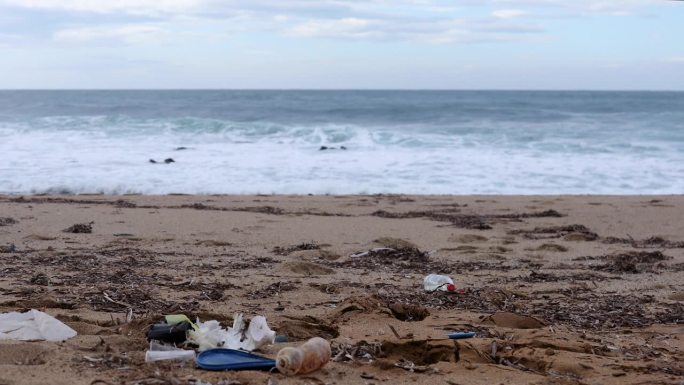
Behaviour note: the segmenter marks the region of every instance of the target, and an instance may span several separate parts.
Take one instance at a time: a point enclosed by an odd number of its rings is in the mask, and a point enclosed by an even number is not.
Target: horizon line
[[[330,91],[360,91],[375,92],[379,91],[410,92],[684,92],[684,89],[572,89],[568,88],[550,89],[541,89],[505,88],[501,89],[493,88],[484,88],[480,89],[468,88],[0,88],[0,92],[15,91],[308,91],[319,91],[323,92]]]

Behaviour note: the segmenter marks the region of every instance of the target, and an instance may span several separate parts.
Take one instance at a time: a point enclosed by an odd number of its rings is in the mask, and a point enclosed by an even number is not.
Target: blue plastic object
[[[452,333],[448,334],[449,339],[465,339],[474,337],[477,334],[474,332],[456,332]]]
[[[199,354],[196,359],[197,366],[203,369],[216,371],[231,370],[272,370],[276,365],[275,360],[269,359],[246,352],[238,350],[217,348],[204,351]]]

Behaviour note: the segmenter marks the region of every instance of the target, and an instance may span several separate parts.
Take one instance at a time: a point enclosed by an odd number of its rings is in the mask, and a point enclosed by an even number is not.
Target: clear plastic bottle
[[[279,371],[286,375],[304,374],[312,372],[324,366],[331,358],[331,347],[328,341],[319,337],[314,337],[302,345],[296,348],[292,347],[285,347],[278,352],[276,359],[276,366]]]
[[[447,276],[435,274],[431,274],[424,278],[424,289],[430,292],[438,290],[451,292],[455,291],[455,286],[452,279]]]

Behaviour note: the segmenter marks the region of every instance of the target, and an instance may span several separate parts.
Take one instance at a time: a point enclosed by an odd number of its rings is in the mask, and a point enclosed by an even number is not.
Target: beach
[[[41,309],[76,330],[78,335],[62,343],[0,341],[0,384],[381,384],[682,384],[684,366],[684,196],[477,196],[349,195],[345,196],[269,195],[8,195],[0,197],[0,312]],[[216,319],[229,326],[235,313],[243,313],[247,319],[263,314],[276,334],[288,336],[288,343],[271,345],[257,353],[273,358],[281,347],[297,345],[316,335],[332,342],[333,361],[318,371],[295,378],[266,372],[209,372],[178,362],[145,363],[146,330],[166,314],[184,314],[204,321]],[[425,292],[422,279],[429,273],[444,273],[454,278],[455,293]],[[477,337],[458,341],[448,340],[447,332],[474,331]]]

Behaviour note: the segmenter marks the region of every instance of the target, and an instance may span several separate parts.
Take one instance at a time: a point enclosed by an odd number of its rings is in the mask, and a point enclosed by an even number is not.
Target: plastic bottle
[[[324,366],[331,358],[331,347],[329,342],[322,338],[318,337],[314,337],[299,347],[285,347],[278,352],[276,359],[276,366],[279,371],[286,375],[304,374],[312,372]]]
[[[147,350],[145,357],[145,362],[152,362],[164,360],[179,360],[183,361],[190,360],[195,360],[195,350],[184,350],[178,349],[180,350],[157,351]]]
[[[430,292],[438,290],[451,292],[455,291],[455,286],[452,279],[448,276],[433,274],[431,274],[424,278],[424,289]]]

